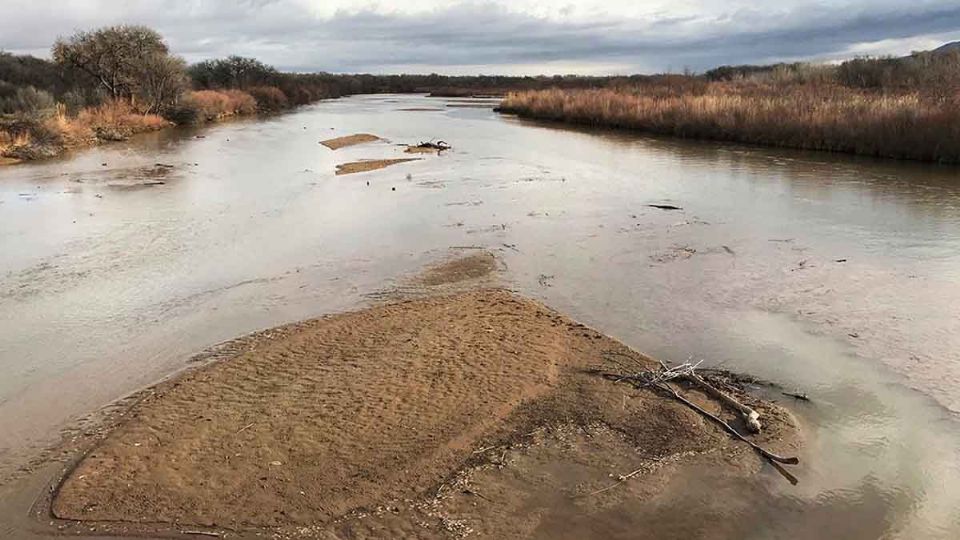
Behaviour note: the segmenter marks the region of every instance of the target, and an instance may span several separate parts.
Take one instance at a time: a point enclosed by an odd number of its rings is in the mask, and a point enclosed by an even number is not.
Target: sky
[[[702,71],[718,65],[802,60],[831,61],[865,55],[900,55],[960,40],[960,2],[953,0],[781,0],[758,2],[739,0],[578,0],[551,2],[536,0],[405,0],[399,3],[377,0],[54,0],[0,0],[0,50],[47,57],[53,40],[76,31],[120,23],[144,24],[160,31],[173,51],[191,62],[234,54],[255,57],[284,70],[337,72],[479,74],[615,74]]]

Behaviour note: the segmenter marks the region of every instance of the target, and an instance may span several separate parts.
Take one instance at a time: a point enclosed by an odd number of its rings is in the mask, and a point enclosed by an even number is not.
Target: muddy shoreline
[[[240,538],[270,533],[284,537],[326,537],[332,535],[450,537],[541,537],[554,527],[583,527],[579,519],[613,525],[609,512],[658,512],[643,501],[671,491],[671,479],[704,466],[730,477],[749,478],[765,468],[749,448],[738,444],[690,410],[663,396],[619,387],[590,371],[602,364],[613,370],[623,358],[653,366],[653,360],[545,307],[496,286],[497,257],[483,252],[432,266],[365,310],[298,322],[228,341],[194,357],[188,369],[115,404],[54,453],[68,463],[33,509],[32,527],[58,534],[98,534],[164,537],[198,532]],[[757,440],[788,451],[800,445],[797,424],[789,411],[738,391],[738,395],[762,411],[768,427]],[[295,449],[314,448],[316,462],[261,455],[247,463],[241,453],[285,446]],[[301,394],[276,410],[264,396],[264,388],[287,388],[309,379],[309,400]],[[342,366],[319,376],[312,358],[330,358],[339,353]],[[683,391],[718,414],[729,414],[693,389]],[[263,412],[262,406],[279,413],[265,427],[257,415],[233,414]],[[357,411],[336,410],[326,423],[315,424],[329,409],[360,403]],[[249,437],[239,453],[217,441]],[[325,436],[343,422],[355,426],[336,437]],[[309,427],[307,439],[276,437]],[[409,359],[394,370],[382,361],[395,357]],[[228,396],[243,383],[246,396],[238,401]],[[538,518],[527,515],[530,504],[542,509]],[[385,381],[356,382],[360,373]],[[320,486],[333,490],[317,495],[305,491]],[[272,486],[260,500],[255,495],[263,484]],[[616,473],[639,472],[619,483]],[[210,425],[226,431],[210,438]],[[247,487],[223,485],[229,477]],[[383,384],[408,377],[407,384]],[[393,453],[382,445],[400,444]],[[381,403],[372,410],[362,404]]]

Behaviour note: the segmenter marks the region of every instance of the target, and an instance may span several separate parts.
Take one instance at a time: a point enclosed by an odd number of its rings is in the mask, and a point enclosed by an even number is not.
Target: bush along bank
[[[283,103],[282,92],[275,88],[271,94],[273,101],[262,107],[251,94],[240,90],[209,90],[191,91],[184,94],[178,103],[167,108],[162,114],[144,113],[126,101],[109,101],[100,105],[84,108],[71,115],[62,104],[49,109],[11,115],[0,119],[0,157],[6,158],[4,162],[11,163],[55,157],[66,151],[112,141],[122,141],[134,135],[179,125],[190,125],[223,120],[231,117],[256,114],[261,111],[275,112],[287,106],[277,107],[276,102]]]

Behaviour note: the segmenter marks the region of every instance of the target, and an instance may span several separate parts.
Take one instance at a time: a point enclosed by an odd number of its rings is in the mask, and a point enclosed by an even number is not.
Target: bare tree
[[[145,97],[148,111],[157,111],[179,95],[185,86],[185,65],[181,59],[170,56],[169,51],[160,34],[147,27],[135,25],[119,25],[86,32],[79,32],[67,39],[58,39],[52,49],[54,60],[59,64],[77,69],[87,74],[114,99],[128,99],[132,102],[138,97]]]
[[[178,98],[189,88],[189,81],[186,71],[186,63],[181,57],[167,55],[150,55],[144,61],[137,94],[147,113],[162,113],[169,106],[177,102]]]

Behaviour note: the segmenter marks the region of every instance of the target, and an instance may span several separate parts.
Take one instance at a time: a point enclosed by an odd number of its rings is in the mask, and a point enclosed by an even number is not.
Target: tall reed
[[[916,93],[889,94],[857,90],[835,85],[776,85],[752,83],[711,83],[695,91],[639,86],[610,89],[529,91],[509,94],[501,104],[501,111],[528,117],[596,126],[632,129],[681,137],[722,140],[784,147],[854,153],[865,155],[960,164],[960,103],[956,100],[925,100]]]

